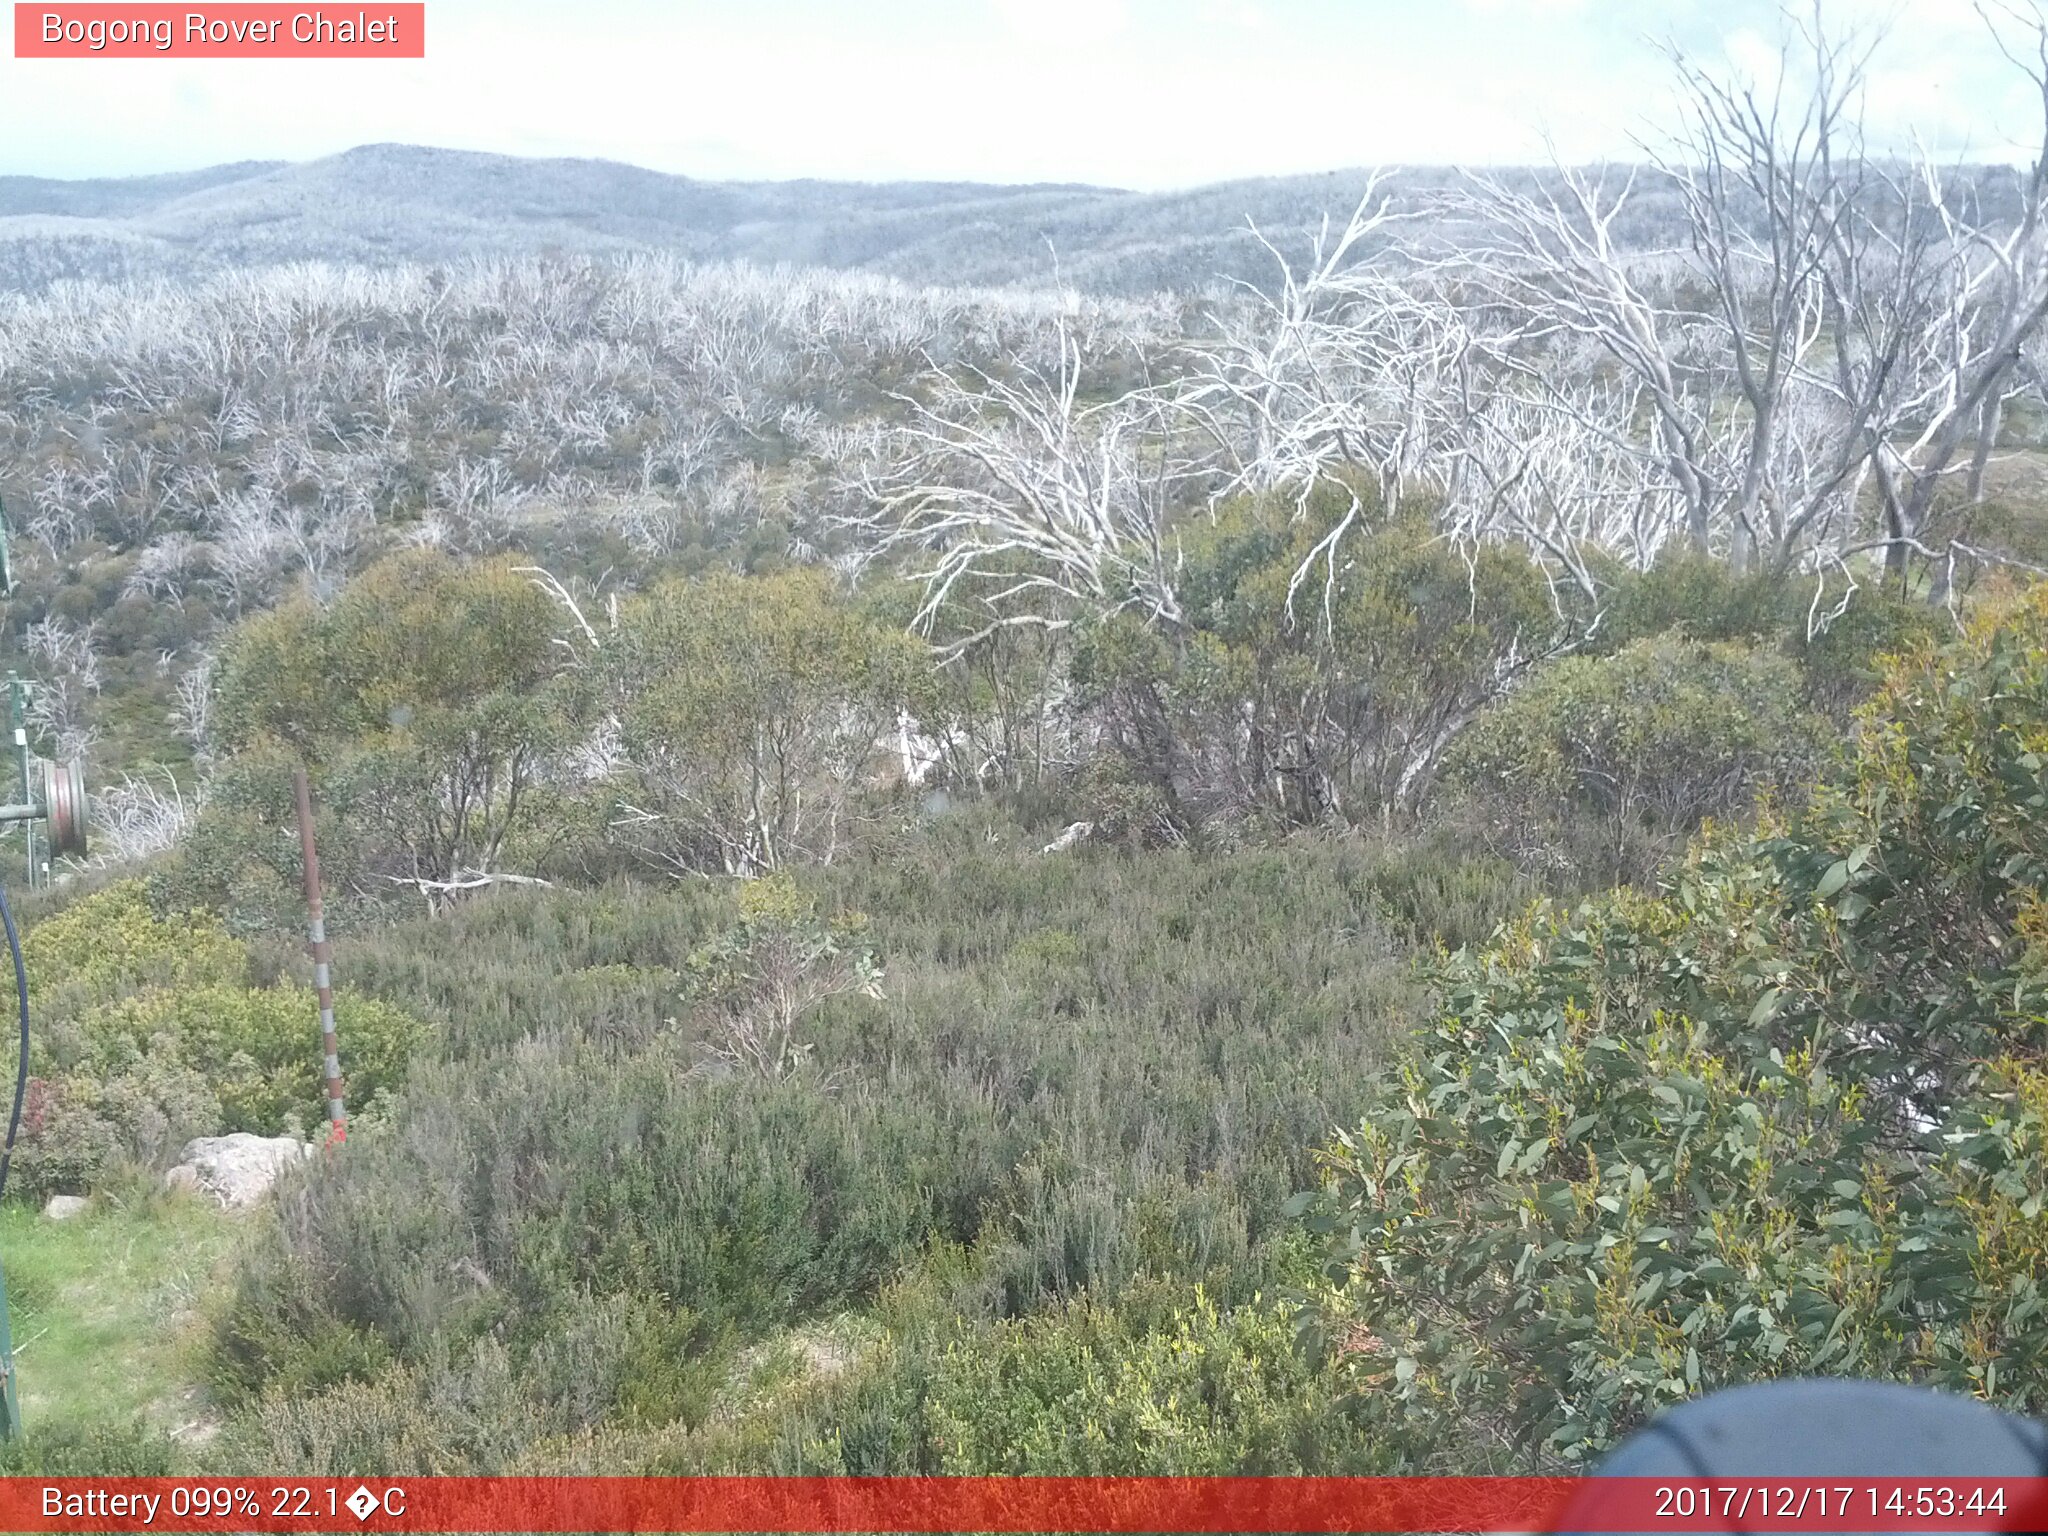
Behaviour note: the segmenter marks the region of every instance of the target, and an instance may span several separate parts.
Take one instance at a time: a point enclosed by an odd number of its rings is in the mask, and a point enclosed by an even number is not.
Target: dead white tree
[[[1644,412],[1639,386],[1590,371],[1575,384],[1532,389],[1517,375],[1484,375],[1474,367],[1445,425],[1451,456],[1439,519],[1445,534],[1466,544],[1507,537],[1525,545],[1584,599],[1582,611],[1591,612],[1601,595],[1593,557],[1597,553],[1617,554],[1634,567],[1647,567],[1684,521],[1684,503],[1676,488],[1627,442],[1627,433]]]
[[[209,758],[213,749],[214,656],[202,652],[177,679],[173,704],[169,716],[169,722],[190,747],[195,759],[203,765]]]
[[[1210,333],[1189,347],[1190,365],[1174,404],[1215,447],[1225,471],[1224,491],[1309,487],[1338,469],[1370,475],[1391,509],[1405,488],[1437,472],[1439,402],[1470,340],[1461,315],[1384,265],[1381,245],[1402,216],[1393,211],[1384,174],[1376,172],[1348,222],[1334,236],[1327,219],[1301,269],[1253,227],[1277,268],[1277,285],[1271,293],[1248,284],[1236,284],[1237,303],[1208,314]]]
[[[182,609],[188,586],[204,559],[198,541],[189,533],[174,530],[137,551],[134,567],[125,586],[128,595],[166,601]]]
[[[1586,486],[1602,502],[1627,502],[1646,468],[1663,479],[1686,538],[1738,565],[1787,569],[1877,547],[1895,572],[1924,541],[1940,487],[1962,469],[1978,484],[2007,399],[2023,385],[2019,359],[2048,314],[2044,168],[2048,163],[2048,34],[2039,17],[2004,11],[1988,17],[2000,46],[2043,98],[2040,159],[1992,200],[1969,175],[1884,161],[1865,145],[1860,115],[1874,39],[1838,39],[1813,20],[1794,26],[1770,81],[1731,79],[1677,57],[1682,119],[1650,170],[1616,177],[1561,168],[1535,189],[1497,177],[1472,177],[1451,205],[1485,232],[1438,268],[1495,327],[1486,344],[1504,379],[1519,376],[1557,424],[1609,444],[1613,483]],[[1618,229],[1646,175],[1679,194],[1684,244],[1650,259],[1620,238]],[[1636,403],[1621,417],[1585,389],[1587,348]]]
[[[154,774],[124,775],[121,784],[109,785],[90,797],[93,846],[85,867],[99,869],[134,863],[175,846],[189,830],[198,808],[167,769]]]
[[[1915,254],[1928,269],[1927,292],[1906,342],[1910,391],[1898,412],[1897,426],[1876,446],[1871,465],[1882,511],[1881,537],[1889,573],[1901,570],[1909,553],[1934,554],[1934,596],[1947,595],[1957,550],[1977,559],[1983,553],[1951,539],[1939,554],[1926,544],[1941,487],[1961,472],[1968,501],[1983,500],[1986,472],[2004,421],[2007,403],[2029,382],[2022,361],[2048,321],[2048,23],[2037,8],[1978,7],[2006,59],[2025,76],[2040,107],[2039,146],[2032,166],[2012,174],[2009,190],[2016,207],[2008,216],[1983,206],[1960,176],[1944,180],[1930,162],[1920,168],[1927,202],[1939,225]],[[1854,288],[1845,295],[1845,309],[1860,320],[1877,306],[1853,306]]]
[[[207,554],[215,585],[225,599],[230,613],[237,613],[265,599],[285,567],[292,545],[284,508],[265,492],[236,494],[209,510]]]
[[[1165,450],[1158,402],[1146,392],[1128,393],[1098,404],[1083,404],[1084,354],[1061,324],[1058,371],[1049,376],[1026,366],[1010,378],[974,369],[931,372],[925,396],[900,396],[910,418],[893,439],[894,458],[867,484],[871,508],[846,518],[874,554],[910,554],[925,590],[915,624],[956,653],[1006,626],[1066,627],[1077,614],[1130,610],[1173,625],[1181,619],[1174,583],[1176,558],[1167,530],[1182,472]]]
[[[34,674],[24,714],[32,735],[51,741],[59,758],[84,758],[99,735],[93,720],[93,701],[101,690],[104,675],[97,622],[75,625],[53,615],[26,626],[21,643]]]

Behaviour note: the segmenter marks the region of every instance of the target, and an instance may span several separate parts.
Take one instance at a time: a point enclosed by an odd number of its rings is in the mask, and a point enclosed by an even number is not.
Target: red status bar
[[[2048,1522],[2048,1479],[1670,1478],[1222,1478],[902,1477],[874,1478],[392,1478],[330,1479],[0,1479],[0,1530],[58,1532],[945,1532],[1276,1533],[1622,1531],[1883,1532],[2045,1530]]]

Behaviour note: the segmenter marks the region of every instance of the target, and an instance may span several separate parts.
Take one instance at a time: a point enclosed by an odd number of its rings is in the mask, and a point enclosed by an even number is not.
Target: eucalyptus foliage
[[[1314,1316],[1360,1386],[1389,1402],[1412,1455],[1470,1467],[1480,1446],[1506,1464],[1587,1457],[1669,1402],[1728,1382],[1831,1372],[1928,1381],[2038,1414],[2048,1403],[2048,1213],[2048,904],[2048,594],[1986,614],[1958,641],[1901,658],[1861,717],[1845,757],[1797,814],[1702,838],[1658,896],[1617,893],[1568,912],[1545,907],[1445,966],[1443,1009],[1379,1104],[1331,1147],[1313,1221],[1330,1235],[1331,1286]]]

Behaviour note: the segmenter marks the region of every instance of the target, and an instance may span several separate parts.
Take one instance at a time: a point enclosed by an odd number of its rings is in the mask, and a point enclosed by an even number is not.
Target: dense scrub
[[[1316,1264],[1286,1212],[1332,1126],[1357,1122],[1427,999],[1416,961],[1485,939],[1541,893],[1570,895],[1617,875],[1645,882],[1706,814],[1742,819],[1759,788],[1796,800],[1823,753],[1824,718],[1871,679],[1885,625],[1831,651],[1806,643],[1790,589],[1675,567],[1615,577],[1603,630],[1510,547],[1468,555],[1366,505],[1321,492],[1305,505],[1241,497],[1187,532],[1177,626],[1112,614],[1041,633],[960,634],[970,615],[943,609],[929,639],[903,633],[910,587],[878,577],[849,592],[815,571],[672,575],[601,611],[517,560],[398,552],[322,601],[306,594],[228,634],[204,690],[208,792],[193,834],[132,883],[38,924],[46,950],[134,927],[135,976],[38,979],[79,1034],[63,1102],[113,1129],[46,1143],[39,1187],[104,1186],[114,1162],[151,1162],[190,1129],[287,1127],[315,1096],[288,773],[309,766],[341,955],[343,1055],[362,1116],[346,1150],[288,1188],[210,1314],[212,1388],[234,1414],[225,1467],[973,1470],[1365,1470],[1427,1457],[1350,1388],[1352,1361],[1286,1345]],[[1340,562],[1293,580],[1321,538],[1366,508]],[[1062,854],[1037,850],[1076,818],[1094,831]]]
[[[304,987],[260,984],[262,966],[213,914],[199,912],[156,913],[138,882],[123,882],[96,893],[32,927],[24,946],[36,1016],[28,1091],[10,1186],[34,1200],[53,1192],[78,1193],[117,1181],[124,1168],[159,1173],[191,1137],[241,1130],[266,1135],[305,1132],[324,1118],[316,1010]],[[352,1017],[350,1068],[358,1103],[375,1105],[394,1088],[425,1027],[399,1007],[347,992],[341,1005]]]
[[[385,558],[324,605],[303,596],[230,632],[207,684],[209,798],[192,836],[157,875],[160,901],[221,911],[237,932],[284,926],[296,904],[288,770],[300,760],[311,769],[340,920],[369,921],[393,902],[439,907],[499,881],[649,879],[825,865],[886,837],[913,792],[945,802],[1001,791],[1113,841],[1227,848],[1299,827],[1486,825],[1496,850],[1550,882],[1644,879],[1708,815],[1741,815],[1758,792],[1794,794],[1884,649],[1926,629],[1918,610],[1862,596],[1824,633],[1806,625],[1812,593],[1681,560],[1616,580],[1597,615],[1565,602],[1533,559],[1508,546],[1461,552],[1413,518],[1374,515],[1371,494],[1323,490],[1298,507],[1278,497],[1237,498],[1188,528],[1177,557],[1183,616],[1169,627],[1114,612],[1041,632],[973,631],[974,605],[939,607],[930,638],[902,632],[913,590],[881,578],[850,592],[814,571],[664,577],[592,619],[565,587],[513,558],[471,562],[420,549]],[[1348,522],[1361,522],[1327,570],[1316,548]]]
[[[1610,655],[1563,657],[1481,719],[1451,749],[1450,775],[1468,789],[1480,790],[1494,839],[1525,862],[1581,858],[1599,881],[1617,883],[1651,878],[1683,836],[1712,816],[1742,816],[1761,794],[1799,795],[1823,758],[1824,722],[1802,707],[1797,667],[1785,657],[1732,642],[1701,643],[1675,636],[1633,642]]]
[[[1971,1219],[2025,1232],[2031,1111],[1970,1121],[1971,1147],[1943,1153],[1917,1117],[2031,1080],[1974,1065],[2028,1038],[1998,946],[1948,945],[1944,966],[1991,969],[1961,992],[1920,960],[1929,911],[1856,941],[1879,908],[1873,870],[1947,913],[2016,911],[2006,885],[1938,896],[1921,876],[1973,846],[1903,757],[1960,793],[2013,775],[1955,767],[1942,733],[2026,756],[2048,607],[2025,607],[1946,651],[1923,641],[1858,716],[1856,756],[1833,768],[1807,678],[1877,677],[1871,648],[1825,658],[1782,629],[1717,630],[1725,583],[1667,611],[1682,627],[1547,666],[1469,732],[1434,812],[1394,834],[1043,854],[1013,822],[930,798],[877,819],[847,857],[746,884],[512,893],[357,938],[356,984],[446,1025],[387,1119],[288,1200],[215,1322],[220,1389],[241,1405],[231,1455],[279,1465],[853,1471],[1380,1470],[1582,1456],[1673,1394],[1791,1367],[1942,1375],[2001,1396],[2036,1346],[2016,1291],[2035,1249],[1972,1250]],[[1600,873],[1598,838],[1678,839],[1710,812],[1727,818],[1652,895],[1641,888],[1517,917],[1542,885],[1484,847],[1507,794],[1563,815],[1553,894]],[[1328,1155],[1312,1225],[1346,1238],[1320,1261],[1287,1216],[1329,1124],[1361,1126]],[[1431,1003],[1414,962],[1442,943],[1441,1021],[1401,1046]],[[1320,1292],[1319,1262],[1347,1282],[1314,1304],[1314,1345],[1298,1347],[1292,1297]],[[1952,1023],[1891,1036],[1899,995],[1922,995]],[[773,1051],[731,1049],[736,1018],[780,1018]],[[1767,786],[1781,805],[1752,824],[1750,795]],[[1654,854],[1625,873],[1653,885]]]
[[[311,1466],[343,1445],[364,1464],[528,1464],[560,1437],[664,1428],[688,1433],[689,1456],[794,1457],[798,1465],[931,1466],[1217,1463],[1234,1435],[1326,1437],[1300,1396],[1325,1406],[1328,1376],[1288,1356],[1270,1309],[1277,1288],[1306,1276],[1281,1207],[1310,1176],[1319,1128],[1354,1116],[1378,1059],[1414,1004],[1409,935],[1442,927],[1481,931],[1518,898],[1497,865],[1478,907],[1438,864],[1364,846],[1302,844],[1208,859],[1181,853],[1043,858],[1012,830],[971,817],[913,831],[883,855],[805,878],[823,910],[860,913],[884,971],[880,1001],[848,991],[809,1015],[802,1068],[777,1075],[725,1068],[685,999],[689,958],[730,928],[733,900],[721,887],[504,895],[446,920],[392,928],[350,947],[355,984],[447,1022],[434,1060],[418,1065],[389,1117],[281,1205],[275,1241],[245,1269],[218,1328],[224,1385],[251,1408],[252,1458]],[[994,1420],[957,1445],[943,1431],[1005,1355],[1053,1338],[1142,1382],[1177,1358],[1175,1328],[1242,1342],[1246,1358],[1202,1367],[1258,1379],[1275,1403],[1214,1420],[1191,1400],[1189,1434],[1225,1437],[1207,1449],[997,1451]],[[806,1401],[801,1423],[730,1440],[744,1353],[892,1296],[916,1318],[848,1345],[847,1397]],[[492,1449],[423,1434],[415,1403],[465,1401]],[[1061,1421],[1067,1384],[1021,1384],[1014,1411]],[[1166,1289],[1143,1317],[1101,1311],[1144,1277]],[[855,1425],[880,1415],[910,1438],[864,1449]],[[948,1386],[918,1386],[928,1357]]]
[[[1487,938],[1541,894],[1568,898],[1617,877],[1645,886],[1707,815],[1743,825],[1760,790],[1795,808],[1883,651],[1925,630],[1915,610],[1862,598],[1825,634],[1806,628],[1811,591],[1681,561],[1615,574],[1595,615],[1511,546],[1468,551],[1327,487],[1304,502],[1243,496],[1185,529],[1175,624],[1110,612],[1045,630],[967,631],[972,611],[942,607],[928,636],[904,632],[917,589],[880,572],[850,589],[815,570],[684,574],[656,562],[640,592],[602,606],[523,562],[412,548],[242,622],[227,634],[200,695],[208,792],[193,829],[149,873],[37,924],[50,953],[130,928],[85,971],[40,975],[68,1045],[60,1116],[37,1124],[38,1188],[103,1187],[197,1128],[283,1129],[317,1111],[288,782],[309,767],[341,958],[343,1055],[360,1118],[346,1151],[289,1186],[209,1311],[211,1388],[233,1417],[214,1459],[238,1469],[1359,1470],[1426,1464],[1446,1441],[1391,1421],[1348,1353],[1295,1350],[1291,1297],[1316,1287],[1316,1258],[1287,1213],[1331,1129],[1367,1114],[1430,996],[1417,962]],[[1303,562],[1350,518],[1343,559]]]
[[[2047,1353],[2048,1137],[2042,894],[2048,875],[2048,599],[2040,591],[1982,614],[1964,638],[1904,655],[1859,718],[1849,755],[1793,813],[1702,838],[1656,896],[1622,892],[1576,909],[1541,909],[1447,971],[1446,1010],[1399,1075],[1330,1151],[1317,1224],[1332,1234],[1326,1337],[1360,1387],[1399,1407],[1387,1431],[1417,1457],[1446,1466],[1587,1456],[1671,1400],[1737,1380],[1818,1372],[1921,1379],[2039,1414]]]
[[[1575,343],[1613,328],[1526,262],[1396,268],[1372,203],[1272,300],[1104,302],[586,259],[225,276],[191,288],[63,289],[9,306],[0,346],[0,480],[26,539],[10,615],[36,677],[34,740],[152,775],[104,795],[113,860],[147,877],[53,898],[30,937],[45,1012],[20,1187],[134,1193],[190,1133],[302,1129],[318,1108],[290,782],[309,772],[339,954],[354,1136],[280,1189],[206,1310],[209,1383],[232,1422],[210,1458],[225,1470],[1352,1471],[1576,1460],[1687,1390],[1793,1368],[1912,1375],[2039,1406],[2041,757],[2048,732],[2048,604],[1997,609],[1944,649],[2000,552],[1954,541],[1984,513],[1985,463],[2017,430],[1990,408],[2020,343],[1974,344],[2018,290],[1962,281],[1976,247],[1950,251],[1896,326],[1901,385],[1873,361],[1850,409],[1814,409],[1803,368],[1753,378],[1701,226],[1691,256],[1596,283],[1678,384],[1645,396]],[[1460,214],[1528,234],[1532,206],[1510,182],[1472,183]]]

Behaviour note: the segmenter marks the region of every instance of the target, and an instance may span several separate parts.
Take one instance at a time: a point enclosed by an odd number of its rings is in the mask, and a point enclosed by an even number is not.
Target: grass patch
[[[202,1200],[172,1199],[122,1206],[103,1199],[70,1221],[51,1221],[23,1205],[0,1207],[0,1259],[5,1265],[24,1425],[30,1440],[116,1426],[202,1438],[212,1416],[205,1388],[200,1302],[241,1235],[236,1221]]]

